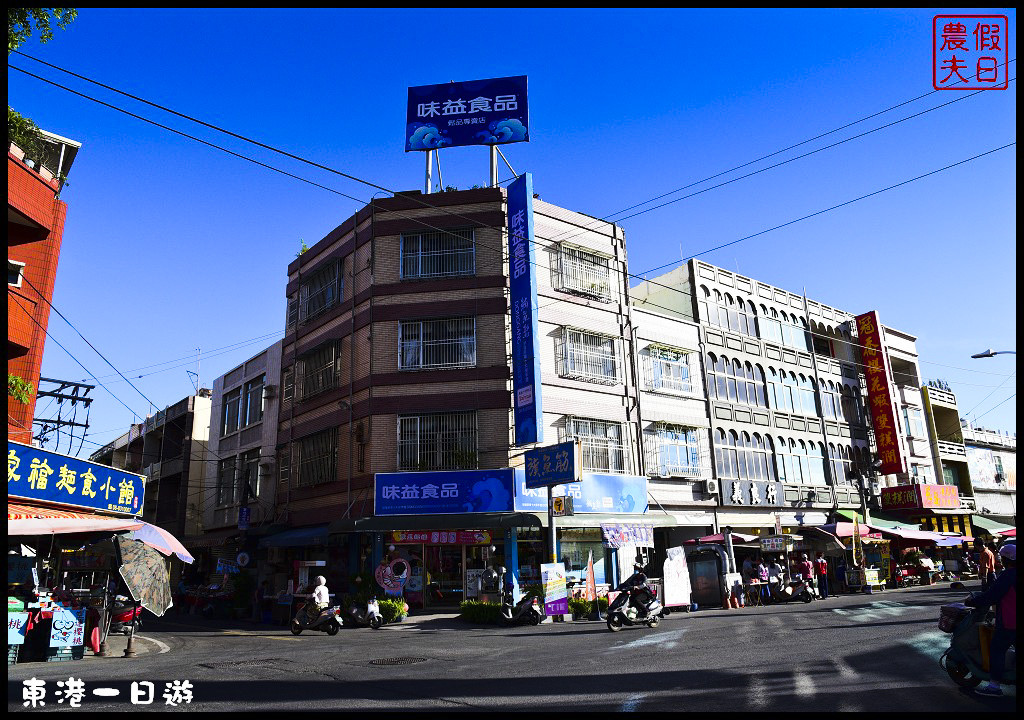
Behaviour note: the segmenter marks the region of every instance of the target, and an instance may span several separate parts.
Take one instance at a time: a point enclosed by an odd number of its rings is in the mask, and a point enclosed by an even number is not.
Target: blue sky
[[[77,21],[44,46],[33,39],[21,48],[25,53],[393,190],[423,189],[423,156],[402,151],[407,87],[522,74],[529,76],[531,141],[503,148],[516,172],[531,171],[542,199],[601,218],[931,91],[931,10],[579,10],[520,10],[513,14],[480,10],[81,10]],[[303,240],[310,246],[352,214],[361,203],[279,175],[8,70],[9,103],[46,130],[83,142],[63,197],[70,204],[53,304],[159,408],[190,394],[198,347],[204,385],[273,342],[284,328],[286,268]],[[1015,151],[1013,147],[903,187],[706,255],[707,261],[854,313],[876,309],[884,323],[918,336],[922,377],[949,381],[962,410],[989,427],[1016,432],[1015,355],[972,361],[973,352],[1016,349]],[[773,227],[1016,141],[1016,82],[1007,90],[984,93],[775,169],[622,221],[633,274]],[[219,135],[11,54],[11,64],[361,199],[368,200],[375,190]],[[54,314],[49,331],[117,397],[143,418],[150,406]],[[754,170],[964,96],[945,90],[746,169]],[[133,414],[99,386],[82,455],[126,431]],[[444,183],[464,188],[487,180],[486,149],[454,147],[441,153]],[[43,376],[81,380],[88,374],[51,340],[44,355]],[[1015,10],[971,10],[1010,16],[1009,58],[1016,58]]]

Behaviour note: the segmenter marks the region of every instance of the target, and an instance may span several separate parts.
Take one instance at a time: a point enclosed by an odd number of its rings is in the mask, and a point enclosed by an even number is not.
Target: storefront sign
[[[391,542],[406,544],[420,544],[481,545],[491,545],[491,534],[487,531],[445,531],[431,530],[429,531],[396,531],[391,533]]]
[[[604,547],[613,548],[619,548],[625,546],[653,547],[653,526],[641,524],[619,524],[602,524],[601,528]]]
[[[374,512],[376,516],[417,514],[453,514],[477,512],[509,512],[513,510],[513,470],[509,468],[494,470],[476,470],[440,472],[379,473],[375,477],[375,499]]]
[[[793,539],[786,536],[772,536],[760,538],[761,548],[763,552],[784,552],[787,548],[792,549],[793,545]]]
[[[579,482],[552,487],[552,495],[572,496],[574,514],[598,513],[613,514],[642,514],[648,510],[647,477],[597,473],[583,473],[583,479]],[[547,490],[533,489],[526,487],[524,475],[516,474],[515,510],[525,512],[547,512]]]
[[[8,440],[8,496],[31,500],[85,508],[105,512],[137,516],[142,513],[146,479],[142,476],[18,443]]]
[[[783,505],[784,496],[782,482],[763,481],[735,480],[722,480],[722,504],[727,505],[736,505],[768,507],[778,507]]]
[[[551,446],[530,450],[525,453],[525,487],[532,489],[577,482],[582,478],[582,454],[579,440],[574,440]]]
[[[408,577],[410,565],[408,561],[402,558],[398,558],[389,563],[385,557],[375,570],[374,576],[377,583],[388,595],[401,596],[403,592],[403,587]]]
[[[408,88],[407,124],[405,152],[471,145],[493,145],[529,141],[528,125],[527,76],[508,77],[413,87]]]
[[[49,647],[71,647],[84,645],[84,628],[86,608],[81,608],[74,610],[60,606],[54,606]]]
[[[235,574],[239,573],[239,568],[236,563],[224,560],[218,559],[215,570],[215,574],[219,575],[224,574]]]
[[[955,509],[960,507],[960,502],[957,485],[900,485],[894,487],[882,488],[881,493],[881,500],[882,508],[891,510],[905,509],[948,508]]]
[[[858,337],[862,350],[871,414],[878,450],[878,456],[882,463],[880,474],[893,474],[905,472],[904,462],[899,441],[900,431],[890,391],[889,374],[877,311],[856,316]]]
[[[242,530],[246,530],[249,528],[250,514],[250,507],[240,507],[238,515],[238,529]]]
[[[680,547],[667,548],[667,558],[663,566],[664,605],[669,608],[691,604],[691,584],[684,549]]]
[[[516,446],[543,442],[543,423],[538,322],[537,282],[535,268],[533,197],[532,173],[525,173],[507,187],[507,205],[509,248],[510,300],[512,347],[513,402]]]
[[[566,573],[563,563],[555,563],[541,564],[541,573],[545,599],[545,615],[550,616],[568,613],[568,598],[566,582]]]
[[[8,612],[8,645],[19,645],[24,643],[26,634],[26,627],[29,613],[25,612]]]

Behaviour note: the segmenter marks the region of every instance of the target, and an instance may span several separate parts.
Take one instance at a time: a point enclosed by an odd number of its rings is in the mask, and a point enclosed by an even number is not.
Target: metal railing
[[[711,478],[710,454],[706,443],[701,443],[698,430],[672,426],[665,426],[644,433],[647,474],[653,476],[670,477],[674,476],[694,479]]]
[[[653,391],[673,391],[685,393],[693,393],[696,386],[690,379],[699,376],[699,368],[694,364],[698,361],[698,354],[661,346],[651,346],[641,353],[641,359],[645,389]]]
[[[613,384],[619,381],[617,338],[564,327],[559,372],[559,376],[607,384]]]
[[[413,369],[474,367],[476,363],[476,319],[471,317],[426,321],[412,321],[402,322],[400,326],[399,351],[399,369],[406,370]]]
[[[296,486],[307,486],[330,482],[336,480],[337,444],[337,427],[324,431],[298,441],[295,446],[298,456]]]
[[[411,279],[471,275],[475,274],[475,254],[474,233],[473,229],[466,229],[408,235],[403,235],[401,239],[401,255],[400,262],[402,279]]]
[[[940,455],[943,455],[966,459],[966,448],[961,444],[939,440],[937,441],[938,451]]]
[[[630,469],[628,450],[624,436],[623,426],[619,423],[569,417],[566,421],[565,432],[565,440],[577,439],[581,441],[583,470],[590,472],[628,473]]]
[[[476,411],[472,412],[402,416],[398,417],[398,470],[403,471],[421,471],[475,469],[478,463],[477,424]]]
[[[299,399],[304,400],[314,395],[336,386],[338,378],[336,363],[336,347],[331,344],[326,347],[316,351],[301,360],[301,368],[296,377],[296,391]]]
[[[609,263],[610,259],[575,248],[562,245],[559,254],[559,277],[560,289],[610,301],[612,296]]]

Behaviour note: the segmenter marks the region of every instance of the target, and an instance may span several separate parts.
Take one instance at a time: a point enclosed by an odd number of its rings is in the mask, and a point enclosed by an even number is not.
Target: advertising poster
[[[690,605],[691,588],[690,579],[684,551],[682,547],[667,548],[667,558],[663,567],[664,604],[667,607]]]
[[[550,616],[569,613],[566,580],[566,573],[563,563],[554,563],[542,564],[541,569],[545,606],[545,615]]]
[[[24,643],[25,639],[28,616],[28,612],[18,612],[12,613],[8,612],[8,645],[19,645]]]
[[[593,552],[591,549],[588,556],[586,579],[585,599],[589,601],[597,600],[596,579],[593,561]]]
[[[52,623],[49,647],[69,647],[75,645],[75,639],[79,638],[77,645],[81,645],[84,637],[84,609],[82,609],[80,624],[78,615],[70,609],[59,606],[54,606],[53,611]]]

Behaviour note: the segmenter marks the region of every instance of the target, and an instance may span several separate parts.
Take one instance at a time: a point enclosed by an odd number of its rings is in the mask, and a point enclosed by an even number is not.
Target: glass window
[[[325,312],[339,303],[342,289],[342,279],[340,271],[340,261],[334,261],[315,273],[299,286],[299,322],[304,323]]]
[[[584,471],[597,472],[624,473],[629,471],[623,428],[619,423],[583,418],[568,417],[565,426],[566,439],[580,439],[582,446]]]
[[[692,392],[689,363],[691,353],[669,347],[652,345],[647,350],[642,356],[645,367],[645,377],[647,381],[647,390],[672,390],[684,392]]]
[[[609,384],[618,382],[617,342],[616,338],[564,327],[564,344],[560,376]]]
[[[561,245],[559,252],[559,289],[604,300],[612,300],[609,258],[566,245]]]
[[[299,398],[303,400],[331,388],[336,387],[338,381],[337,362],[337,344],[333,341],[324,344],[302,357],[297,363],[298,367],[297,380]]]
[[[404,370],[413,369],[470,367],[476,366],[476,319],[471,317],[424,321],[405,321],[400,323],[399,350],[399,368]]]
[[[238,501],[244,504],[250,499],[255,500],[259,493],[259,468],[260,450],[257,448],[244,453],[240,457],[240,469],[237,495]]]
[[[228,393],[223,396],[222,426],[222,436],[235,432],[239,427],[241,408],[241,387]]]
[[[260,377],[246,383],[244,393],[244,406],[242,416],[242,425],[247,426],[262,421],[264,402],[263,396],[265,377],[261,375]]]
[[[398,417],[399,443],[398,467],[402,471],[424,471],[474,469],[478,466],[477,427],[476,412],[440,413],[421,415],[404,415]]]
[[[654,432],[648,433],[649,461],[650,470],[661,476],[679,476],[695,478],[701,477],[700,449],[697,429],[678,425],[664,424],[657,427]]]
[[[298,486],[307,486],[336,481],[337,477],[336,467],[337,459],[337,428],[330,428],[324,431],[303,438],[295,443],[295,449],[297,456],[296,464],[298,471],[296,482]]]
[[[231,457],[219,461],[216,490],[217,502],[218,505],[226,505],[234,503],[235,479],[235,475],[236,457]]]
[[[401,238],[401,279],[419,279],[471,275],[475,274],[475,238],[473,229],[458,229],[412,234],[403,234]]]

